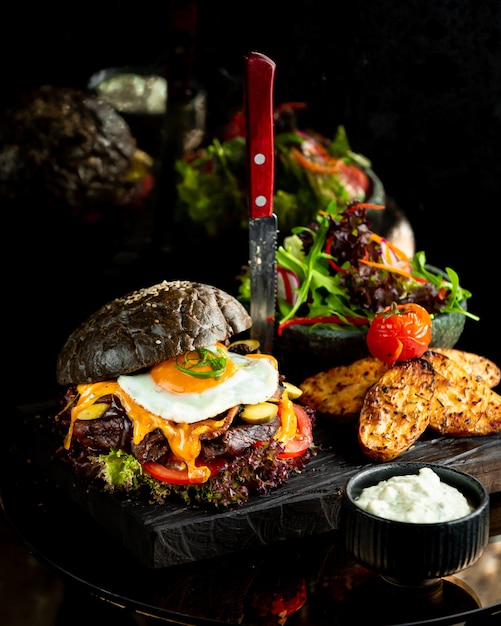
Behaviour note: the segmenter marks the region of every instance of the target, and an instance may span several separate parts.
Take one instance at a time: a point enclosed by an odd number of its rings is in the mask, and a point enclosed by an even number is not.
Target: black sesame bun
[[[213,286],[189,281],[164,282],[129,293],[106,304],[93,314],[71,334],[58,355],[56,370],[57,382],[62,385],[90,383],[114,378],[146,368],[185,352],[214,344],[250,328],[252,321],[244,306],[233,296]]]

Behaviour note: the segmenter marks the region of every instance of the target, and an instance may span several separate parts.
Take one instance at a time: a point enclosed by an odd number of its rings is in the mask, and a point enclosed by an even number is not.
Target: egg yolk
[[[170,392],[179,394],[194,393],[201,393],[207,389],[216,387],[232,377],[238,369],[222,345],[216,345],[217,351],[193,351],[161,362],[150,369],[150,376],[157,385]],[[217,363],[217,372],[211,364],[215,359],[225,359],[224,367],[221,368],[220,361]],[[182,371],[179,367],[188,368],[190,372]],[[203,358],[203,354],[208,354],[208,358]]]

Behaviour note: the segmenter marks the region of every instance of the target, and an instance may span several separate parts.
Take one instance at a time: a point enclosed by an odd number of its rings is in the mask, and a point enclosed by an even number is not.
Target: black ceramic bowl
[[[442,577],[451,575],[471,565],[479,559],[488,541],[489,533],[489,494],[480,482],[468,474],[441,465],[415,462],[395,462],[367,468],[354,475],[345,486],[341,511],[341,526],[347,549],[359,564],[379,574],[391,582],[407,586],[421,586],[433,583]],[[356,502],[363,489],[395,476],[417,474],[422,467],[429,467],[438,475],[441,481],[458,489],[473,507],[473,511],[465,516],[451,521],[432,523],[419,523],[395,521],[374,515],[361,508]]]

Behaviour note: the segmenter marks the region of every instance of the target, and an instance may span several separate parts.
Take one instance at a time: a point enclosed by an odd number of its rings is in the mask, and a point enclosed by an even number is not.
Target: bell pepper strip
[[[336,263],[334,261],[331,257],[328,261],[331,267],[336,271],[343,273],[347,273],[347,270],[342,268]],[[330,255],[330,251],[334,240],[334,234],[332,234],[332,235],[328,237],[324,250],[326,253]]]
[[[343,318],[336,315],[332,315],[330,316],[304,317],[298,317],[290,319],[280,324],[279,325],[277,331],[278,336],[282,335],[284,329],[290,326],[295,325],[333,324],[344,326],[349,325],[357,326],[370,325],[370,319],[363,317],[349,317]]]

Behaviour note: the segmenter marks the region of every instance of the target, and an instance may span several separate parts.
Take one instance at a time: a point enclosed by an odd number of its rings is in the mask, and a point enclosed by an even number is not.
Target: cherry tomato
[[[185,484],[197,484],[203,481],[194,478],[189,478],[187,469],[185,468],[181,470],[168,467],[162,464],[155,462],[149,462],[142,465],[143,469],[154,478],[167,483],[180,485]],[[207,464],[211,472],[211,477],[218,473],[227,462],[225,459],[218,459],[208,464]]]
[[[312,443],[313,439],[311,422],[304,408],[294,403],[294,408],[297,420],[297,431],[296,435],[286,442],[284,451],[278,455],[278,458],[291,458],[302,455]]]
[[[412,303],[393,305],[384,309],[375,316],[368,330],[366,341],[371,354],[391,367],[396,362],[419,357],[427,350],[431,340],[432,321],[428,312],[420,305]]]

